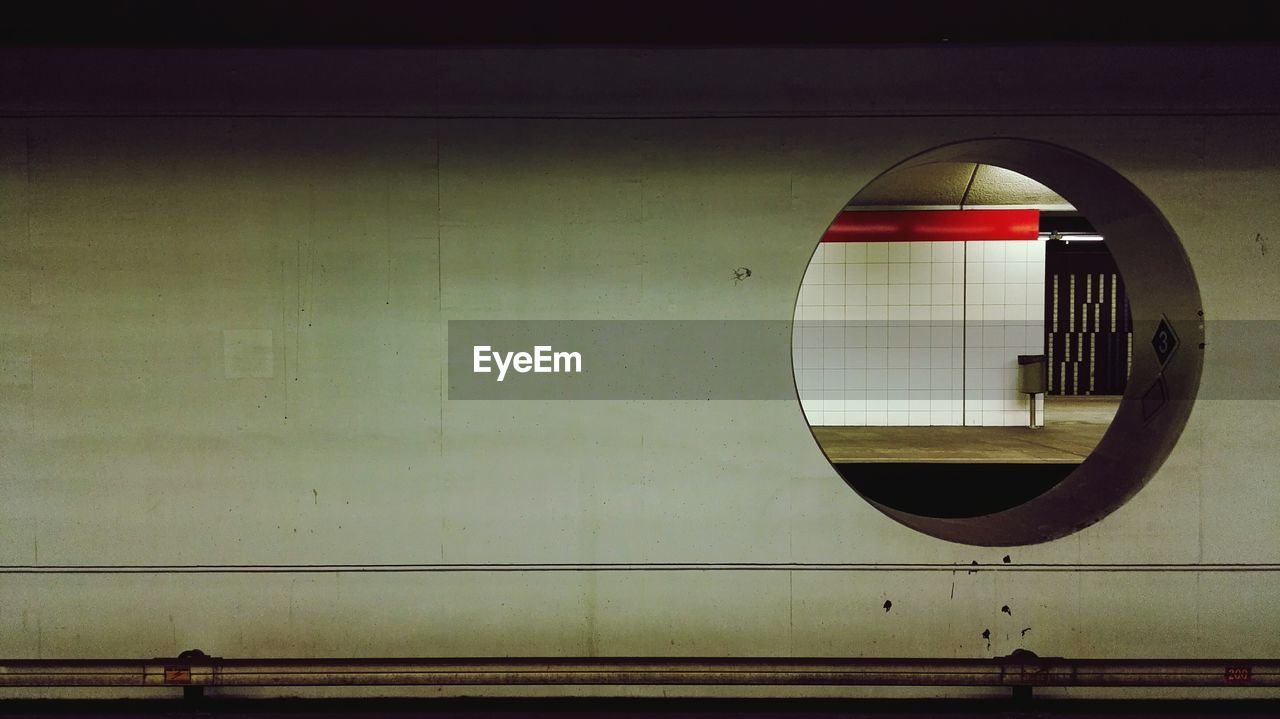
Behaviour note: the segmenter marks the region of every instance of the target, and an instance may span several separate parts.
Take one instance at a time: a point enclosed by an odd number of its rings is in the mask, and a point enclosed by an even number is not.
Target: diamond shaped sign
[[[1161,366],[1165,365],[1169,359],[1174,353],[1179,343],[1178,339],[1167,319],[1163,316],[1157,327],[1151,342]]]
[[[1144,394],[1141,400],[1141,406],[1144,422],[1150,420],[1166,403],[1168,399],[1168,391],[1166,382],[1162,374],[1160,375],[1155,382]]]

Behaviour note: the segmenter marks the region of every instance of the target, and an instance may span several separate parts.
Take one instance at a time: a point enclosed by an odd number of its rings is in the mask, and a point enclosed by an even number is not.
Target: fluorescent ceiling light
[[[1099,242],[1104,241],[1104,236],[1096,234],[1079,234],[1055,232],[1056,233],[1040,233],[1038,237],[1041,240],[1060,240],[1068,242]]]

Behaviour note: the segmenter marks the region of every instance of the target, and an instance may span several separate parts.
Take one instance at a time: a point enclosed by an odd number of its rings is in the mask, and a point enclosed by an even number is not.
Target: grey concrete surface
[[[797,402],[448,402],[442,393],[448,319],[789,319],[809,256],[828,222],[869,179],[907,157],[945,142],[996,135],[1031,137],[1078,149],[1119,170],[1153,201],[1185,243],[1210,318],[1280,319],[1280,251],[1265,249],[1280,222],[1280,133],[1273,100],[1254,91],[1279,63],[1271,50],[1101,53],[1062,49],[1040,56],[970,55],[943,74],[934,52],[848,57],[797,54],[750,74],[731,57],[635,59],[699,79],[670,86],[622,83],[577,55],[556,54],[537,81],[502,53],[415,63],[412,55],[360,52],[319,62],[240,54],[202,65],[184,54],[53,57],[43,51],[3,51],[0,64],[0,394],[0,654],[12,657],[162,656],[195,647],[220,656],[573,655],[789,655],[996,656],[1024,647],[1046,656],[1275,656],[1280,650],[1276,587],[1280,402],[1202,398],[1173,453],[1145,489],[1104,521],[1058,541],[1011,549],[982,549],[934,540],[891,521],[849,491],[814,444]],[[1205,377],[1254,372],[1253,347],[1216,343],[1210,326]],[[713,117],[779,109],[840,117]],[[1010,554],[1008,568],[970,573],[955,568]],[[973,77],[997,79],[976,95],[963,89]],[[1065,77],[1038,71],[1046,65],[1083,68]],[[663,570],[663,563],[709,564],[701,570]],[[682,88],[711,86],[718,94],[681,96]],[[732,281],[737,266],[754,270],[748,282]]]

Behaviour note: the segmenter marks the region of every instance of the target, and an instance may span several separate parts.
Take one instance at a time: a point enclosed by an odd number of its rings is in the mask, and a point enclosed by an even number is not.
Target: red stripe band
[[[1031,241],[1037,239],[1039,232],[1039,210],[925,210],[921,211],[845,211],[840,213],[822,237],[822,242],[899,242],[922,241]]]

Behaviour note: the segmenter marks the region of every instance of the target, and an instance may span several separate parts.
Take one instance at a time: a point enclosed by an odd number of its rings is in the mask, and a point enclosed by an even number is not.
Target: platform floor
[[[1050,464],[1079,463],[1091,453],[1108,427],[1119,405],[1120,397],[1047,397],[1045,405],[1045,427],[1037,429],[1022,427],[906,427],[864,426],[854,427],[832,426],[812,427],[814,434],[830,461],[837,463],[1046,463]]]

